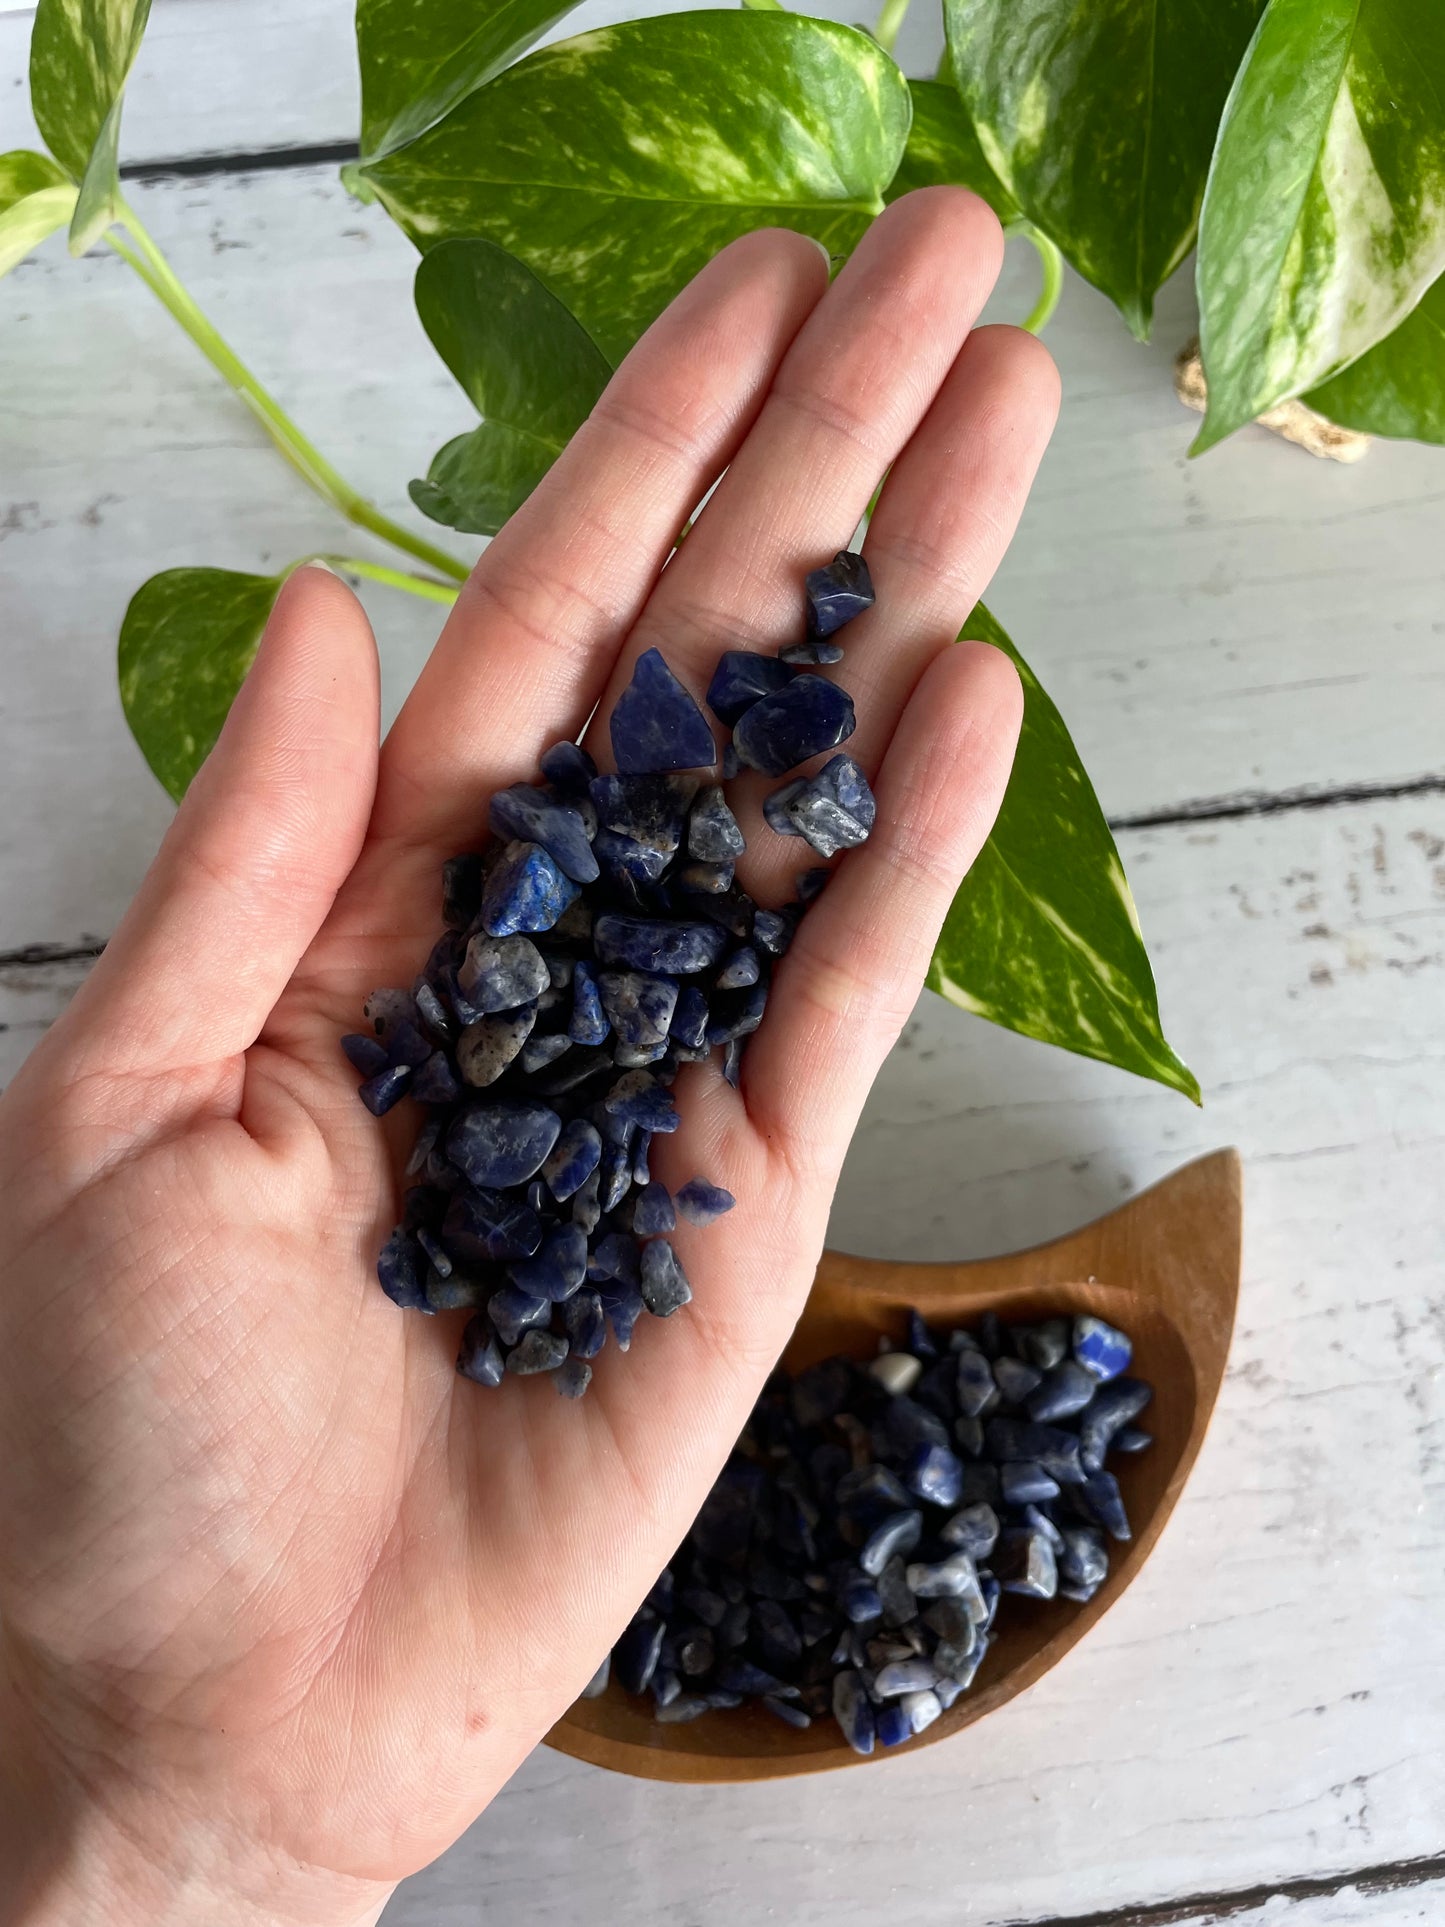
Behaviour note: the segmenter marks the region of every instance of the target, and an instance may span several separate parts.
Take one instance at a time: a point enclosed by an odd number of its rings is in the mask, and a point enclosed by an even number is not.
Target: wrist
[[[107,1927],[250,1927],[373,1927],[393,1890],[390,1883],[360,1879],[268,1855],[258,1842],[239,1852],[215,1827],[198,1825],[162,1795],[147,1792],[142,1777],[128,1774],[124,1787],[110,1771],[91,1771],[70,1760],[20,1692],[0,1642],[0,1927],[78,1927],[78,1923],[105,1922]]]

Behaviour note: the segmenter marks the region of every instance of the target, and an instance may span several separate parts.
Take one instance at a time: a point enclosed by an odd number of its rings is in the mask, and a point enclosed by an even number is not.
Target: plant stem
[[[1024,224],[1014,230],[1033,245],[1040,259],[1042,274],[1041,290],[1035,306],[1021,325],[1026,331],[1037,334],[1046,326],[1057,306],[1063,288],[1063,258],[1056,244],[1031,224]]]
[[[885,51],[892,54],[900,30],[909,8],[910,0],[884,0],[873,34],[876,43]]]
[[[459,592],[455,586],[384,565],[349,556],[328,553],[314,558],[325,563],[336,571],[380,583],[419,597],[450,606],[455,603]]]
[[[126,204],[122,220],[134,248],[119,239],[113,231],[106,236],[110,245],[136,272],[261,423],[277,448],[314,491],[347,519],[454,580],[465,581],[468,567],[391,519],[346,482],[296,426],[224,340],[183,285],[132,209]]]

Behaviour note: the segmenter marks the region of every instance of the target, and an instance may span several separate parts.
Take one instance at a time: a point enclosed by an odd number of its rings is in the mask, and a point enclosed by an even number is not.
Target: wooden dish
[[[1138,1457],[1112,1459],[1135,1535],[1125,1547],[1111,1547],[1111,1571],[1095,1597],[1085,1605],[1010,1597],[975,1686],[918,1737],[865,1759],[850,1750],[832,1719],[795,1732],[755,1705],[671,1727],[653,1722],[650,1698],[632,1698],[614,1683],[600,1699],[576,1703],[548,1735],[549,1746],[600,1766],[641,1777],[680,1782],[735,1782],[864,1765],[948,1738],[1032,1685],[1078,1642],[1120,1596],[1147,1559],[1186,1481],[1202,1442],[1225,1368],[1238,1294],[1241,1228],[1240,1164],[1237,1152],[1224,1149],[1190,1164],[1112,1213],[1065,1237],[1024,1252],[957,1265],[874,1262],[825,1251],[805,1309],[781,1362],[794,1371],[836,1352],[871,1357],[880,1333],[900,1337],[910,1304],[941,1325],[969,1322],[990,1308],[1011,1320],[1090,1310],[1128,1331],[1135,1345],[1132,1371],[1155,1386],[1156,1395],[1143,1420],[1157,1442]]]

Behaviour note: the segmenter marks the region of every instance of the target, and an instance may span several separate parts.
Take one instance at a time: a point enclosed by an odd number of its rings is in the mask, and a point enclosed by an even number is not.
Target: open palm
[[[358,1920],[463,1829],[577,1693],[687,1528],[804,1303],[841,1162],[870,1082],[916,998],[941,916],[997,811],[1018,727],[1018,682],[996,651],[950,644],[1008,541],[1054,416],[1056,383],[1045,353],[1014,329],[970,330],[1000,263],[998,224],[971,195],[943,188],[908,197],[876,223],[832,288],[817,246],[783,230],[752,235],[718,257],[650,330],[549,477],[484,555],[378,760],[375,650],[361,608],[334,577],[303,569],[283,591],[256,664],[120,933],[0,1106],[0,1191],[7,1225],[0,1328],[0,1681],[38,1786],[148,1918],[225,1918],[217,1894],[275,1919]],[[410,1106],[378,1124],[363,1111],[336,1041],[373,985],[410,982],[437,933],[441,860],[479,840],[492,790],[531,777],[542,749],[607,710],[639,650],[655,644],[696,691],[723,649],[791,638],[802,573],[846,543],[886,469],[866,548],[879,597],[841,668],[861,719],[851,750],[877,782],[878,828],[804,920],[734,1092],[711,1063],[686,1067],[676,1087],[683,1130],[655,1143],[655,1172],[672,1186],[699,1173],[735,1192],[739,1207],[710,1230],[677,1233],[696,1299],[670,1322],[644,1321],[627,1359],[606,1352],[580,1405],[526,1380],[486,1392],[453,1371],[462,1316],[400,1314],[374,1284],[374,1254],[397,1212]],[[768,835],[748,778],[738,810],[752,845],[741,878],[760,899],[787,897],[796,848]],[[720,474],[724,476],[682,547],[674,538]]]

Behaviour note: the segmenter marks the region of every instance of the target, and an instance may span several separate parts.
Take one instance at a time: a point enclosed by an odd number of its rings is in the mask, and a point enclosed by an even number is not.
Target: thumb
[[[57,1031],[84,1056],[86,1070],[147,1074],[221,1062],[246,1050],[255,1040],[359,854],[370,814],[378,759],[379,697],[376,649],[367,617],[352,592],[327,569],[307,566],[295,572],[282,588],[253,662],[215,746],[195,778],[130,909]]]

